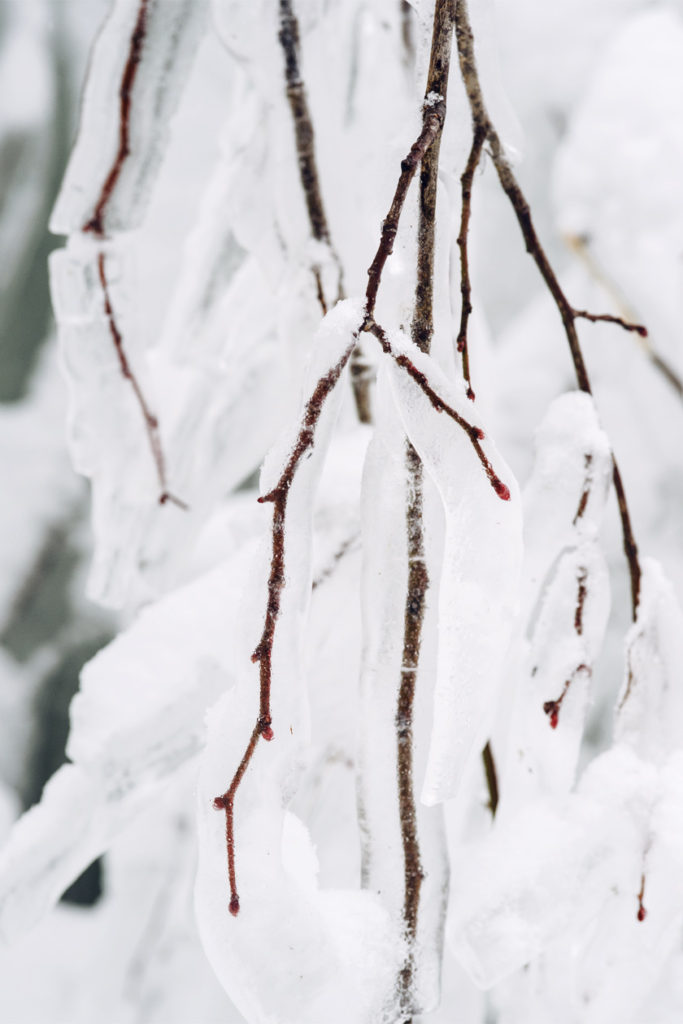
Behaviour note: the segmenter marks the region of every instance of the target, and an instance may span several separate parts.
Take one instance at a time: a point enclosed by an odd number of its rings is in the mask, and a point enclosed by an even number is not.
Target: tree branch
[[[83,233],[92,232],[98,238],[105,238],[104,220],[107,206],[121,173],[125,161],[130,153],[129,142],[131,95],[141,58],[143,46],[147,31],[147,14],[148,0],[140,0],[136,22],[130,39],[129,50],[121,81],[119,93],[119,145],[113,164],[103,185],[91,219],[83,227]]]
[[[507,159],[500,139],[488,115],[477,71],[472,31],[469,20],[467,0],[455,0],[455,29],[461,74],[470,105],[474,131],[480,130],[484,132],[501,186],[508,197],[518,221],[528,251],[537,266],[558,309],[568,342],[579,388],[592,395],[589,379],[579,341],[575,322],[579,314],[570,304],[561,287],[536,233],[528,204]],[[618,464],[612,454],[614,484],[622,527],[623,546],[628,564],[631,583],[632,614],[635,621],[639,599],[641,572],[637,548],[632,529],[629,512]]]
[[[306,205],[311,233],[315,240],[325,245],[337,270],[337,294],[333,299],[325,293],[321,267],[315,263],[312,268],[318,300],[323,317],[337,301],[345,298],[341,260],[333,244],[321,191],[315,148],[315,132],[300,67],[300,38],[298,22],[290,0],[280,0],[280,26],[278,37],[284,55],[285,67],[286,94],[293,121],[300,180]],[[372,422],[370,392],[372,373],[361,349],[358,345],[351,358],[351,380],[358,419],[363,423]]]
[[[460,229],[457,241],[460,251],[461,279],[461,316],[456,348],[462,355],[462,369],[467,388],[467,397],[474,401],[475,394],[472,388],[468,347],[468,321],[472,311],[468,251],[468,236],[471,211],[471,199],[473,178],[480,159],[485,139],[484,129],[478,125],[474,131],[472,145],[464,173],[461,178],[461,216]]]
[[[158,418],[150,409],[139,382],[130,365],[125,349],[122,336],[116,322],[109,292],[104,253],[100,252],[97,258],[98,272],[104,299],[104,307],[113,343],[117,354],[122,375],[130,384],[141,412],[156,470],[160,491],[158,500],[160,504],[172,503],[187,511],[188,505],[168,490],[165,460],[159,430]]]

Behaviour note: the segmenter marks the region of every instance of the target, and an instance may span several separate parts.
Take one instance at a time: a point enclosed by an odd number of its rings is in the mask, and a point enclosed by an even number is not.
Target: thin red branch
[[[444,413],[461,427],[468,437],[491,485],[499,498],[506,501],[510,499],[510,491],[496,473],[490,461],[484,452],[480,442],[485,438],[484,432],[478,427],[471,424],[439,396],[429,383],[427,378],[406,355],[395,353],[384,330],[373,320],[365,323],[364,327],[377,338],[385,354],[392,358],[396,365],[409,375],[427,397],[435,411]]]
[[[579,314],[570,304],[549,261],[537,235],[528,204],[509,163],[499,136],[487,112],[476,65],[473,36],[469,20],[467,0],[455,0],[455,29],[461,74],[470,105],[474,132],[479,129],[484,131],[494,165],[502,188],[509,200],[517,219],[528,251],[535,263],[558,309],[568,342],[579,388],[587,394],[592,394],[590,383],[579,341],[575,322]],[[613,479],[622,527],[623,545],[629,569],[631,584],[632,614],[635,621],[639,600],[641,572],[637,548],[633,534],[629,511],[618,465],[613,455]]]
[[[159,430],[158,419],[149,406],[136,375],[133,371],[127,356],[122,336],[115,318],[110,296],[104,254],[100,252],[97,258],[98,272],[104,299],[104,308],[114,346],[117,354],[122,375],[130,384],[141,412],[156,470],[160,491],[159,504],[172,503],[185,510],[189,507],[168,490],[166,468]]]
[[[442,128],[445,116],[445,101],[441,97],[434,102],[423,106],[423,125],[420,134],[401,163],[401,172],[388,214],[382,225],[380,243],[374,258],[368,271],[368,282],[366,290],[366,312],[369,317],[373,317],[381,278],[386,263],[393,250],[401,215],[409,187],[425,154]]]
[[[100,238],[105,237],[104,220],[107,206],[123,168],[125,161],[130,154],[130,116],[132,91],[140,62],[147,29],[147,16],[148,0],[140,0],[136,22],[130,39],[128,56],[124,69],[119,91],[119,143],[117,153],[111,168],[103,185],[91,219],[82,227],[85,233],[91,232]]]
[[[226,813],[226,837],[230,891],[230,911],[235,917],[239,912],[240,904],[236,880],[235,852],[234,809],[235,796],[261,737],[269,742],[273,737],[271,703],[273,645],[281,606],[281,594],[285,584],[285,532],[287,503],[290,489],[300,462],[313,446],[316,428],[326,400],[336,385],[353,352],[357,336],[353,340],[340,359],[318,382],[305,408],[301,426],[294,447],[281,476],[273,489],[258,499],[260,503],[273,503],[272,546],[271,561],[267,589],[268,594],[265,620],[261,637],[251,659],[259,663],[260,681],[258,717],[243,756],[227,790],[214,800],[214,807]]]

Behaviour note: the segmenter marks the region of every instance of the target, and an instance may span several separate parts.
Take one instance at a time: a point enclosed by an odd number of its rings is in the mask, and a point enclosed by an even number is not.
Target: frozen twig
[[[500,183],[510,202],[518,221],[527,249],[537,266],[558,309],[568,342],[579,388],[592,395],[590,383],[578,337],[575,320],[581,315],[570,304],[539,240],[532,219],[530,209],[507,158],[500,138],[489,116],[485,103],[478,74],[474,49],[474,41],[469,20],[467,0],[455,0],[455,29],[461,74],[470,105],[474,131],[483,131]],[[622,527],[624,550],[628,564],[631,583],[632,616],[636,617],[639,599],[641,572],[637,547],[633,533],[623,484],[617,462],[613,455],[613,479]]]
[[[602,319],[617,323],[626,329],[638,334],[641,347],[647,357],[678,395],[683,400],[683,380],[673,367],[656,351],[646,328],[635,323],[636,317],[633,311],[628,305],[614,283],[607,276],[605,272],[599,265],[589,248],[589,240],[581,236],[569,235],[565,239],[571,250],[579,257],[595,280],[611,294],[616,305],[621,311],[621,316],[616,318],[608,317],[589,317],[589,319]]]
[[[230,892],[230,911],[235,917],[239,912],[240,904],[236,880],[234,823],[234,799],[242,779],[257,747],[260,738],[270,741],[273,737],[271,708],[272,656],[275,633],[280,611],[281,593],[285,583],[285,527],[288,495],[299,464],[314,443],[315,429],[327,398],[337,383],[352,354],[357,338],[357,334],[337,363],[318,382],[305,408],[301,426],[293,449],[281,476],[273,489],[258,499],[260,503],[273,503],[272,548],[265,622],[261,637],[251,659],[259,663],[260,675],[259,713],[244,754],[227,790],[214,800],[214,808],[226,812],[226,836]]]
[[[166,468],[159,430],[159,421],[149,406],[138,380],[131,366],[126,353],[121,333],[116,322],[109,292],[105,256],[101,251],[97,258],[98,273],[104,297],[104,308],[113,342],[117,355],[122,376],[130,383],[142,415],[156,470],[160,491],[158,500],[160,504],[172,503],[186,511],[188,505],[168,490]]]
[[[469,362],[468,339],[468,321],[472,311],[468,251],[468,236],[471,211],[471,201],[473,178],[480,159],[485,139],[485,132],[482,126],[476,126],[474,131],[472,145],[465,169],[461,178],[461,216],[460,229],[457,241],[460,251],[461,281],[461,316],[456,348],[462,355],[462,366],[463,376],[466,382],[468,399],[474,400],[475,396],[472,386]]]
[[[484,431],[470,423],[451,406],[442,399],[430,384],[425,374],[417,368],[410,358],[404,354],[395,352],[384,330],[374,321],[365,322],[364,328],[374,335],[380,343],[383,352],[416,383],[428,399],[436,412],[444,413],[461,427],[468,437],[493,489],[502,500],[509,500],[510,496],[509,488],[498,476],[480,444],[485,438]]]
[[[147,28],[148,0],[140,0],[136,22],[130,39],[128,55],[120,85],[119,96],[119,145],[113,164],[104,182],[92,216],[83,228],[84,233],[93,232],[99,239],[106,236],[104,224],[106,209],[123,168],[124,163],[130,153],[129,140],[130,129],[131,95],[141,59]]]
[[[316,263],[312,267],[318,301],[324,317],[335,302],[345,298],[341,260],[333,244],[322,195],[315,151],[315,132],[307,98],[306,88],[301,73],[299,56],[300,46],[299,25],[290,0],[280,0],[280,27],[278,36],[285,60],[286,93],[293,121],[300,180],[305,201],[311,233],[316,241],[324,244],[337,270],[337,294],[333,297],[326,294],[321,267]],[[370,381],[372,375],[359,344],[351,356],[351,379],[358,419],[363,423],[371,423]]]
[[[426,563],[423,518],[423,466],[411,442],[407,440],[405,453],[407,476],[406,520],[408,575],[404,620],[402,664],[396,714],[399,815],[404,864],[403,922],[407,951],[398,980],[399,1009],[410,1021],[416,1008],[412,991],[415,966],[415,948],[423,873],[418,832],[415,794],[413,725],[414,705],[426,595],[430,582]],[[421,162],[415,303],[411,327],[412,340],[422,352],[429,353],[433,331],[433,299],[437,189],[441,136],[445,119],[453,28],[453,0],[436,0],[424,106],[423,133],[401,168],[402,172],[392,206],[404,203],[405,195],[401,196],[401,181],[411,170],[411,162]],[[391,215],[383,226],[382,239],[387,249],[386,260],[393,244],[395,229]],[[399,356],[394,359],[415,380],[421,375],[406,357]],[[375,323],[373,332],[387,354],[392,354],[385,333]],[[470,434],[473,445],[478,446],[480,441]],[[372,316],[372,307],[368,303],[367,314]],[[430,394],[432,405],[441,411]],[[383,265],[380,257],[379,274]]]

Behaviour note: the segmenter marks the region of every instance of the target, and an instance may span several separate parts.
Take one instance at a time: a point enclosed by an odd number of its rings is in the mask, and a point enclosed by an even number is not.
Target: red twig
[[[260,503],[273,503],[272,548],[265,621],[261,637],[251,659],[259,663],[260,677],[259,713],[244,754],[227,790],[214,800],[214,807],[226,813],[226,837],[230,894],[230,912],[235,916],[239,913],[240,904],[236,880],[234,814],[234,798],[261,737],[269,742],[273,737],[271,708],[272,658],[274,639],[281,606],[281,593],[285,585],[285,529],[288,495],[300,462],[314,444],[315,430],[325,402],[337,383],[353,352],[357,335],[338,362],[318,382],[305,408],[301,427],[290,457],[280,478],[272,490],[258,499]]]
[[[124,69],[119,92],[119,141],[118,150],[112,166],[103,185],[92,217],[83,228],[84,233],[91,232],[100,238],[105,237],[104,220],[107,206],[120,175],[125,161],[129,155],[131,95],[140,62],[147,29],[147,14],[148,0],[140,0],[137,18],[130,40],[128,57]]]
[[[104,298],[104,307],[113,343],[117,354],[122,375],[130,384],[141,412],[155,466],[160,489],[159,504],[172,503],[186,511],[188,505],[168,490],[165,461],[159,431],[159,421],[150,408],[138,380],[131,367],[125,349],[122,336],[116,322],[109,292],[104,253],[100,252],[97,259],[98,272]]]
[[[385,354],[392,358],[396,365],[409,375],[428,398],[435,411],[444,413],[461,427],[468,437],[491,485],[499,498],[506,501],[510,499],[510,490],[497,475],[490,461],[484,452],[481,443],[485,436],[483,431],[470,423],[442,399],[431,386],[425,376],[406,355],[395,353],[384,330],[373,320],[365,323],[364,327],[377,338]]]

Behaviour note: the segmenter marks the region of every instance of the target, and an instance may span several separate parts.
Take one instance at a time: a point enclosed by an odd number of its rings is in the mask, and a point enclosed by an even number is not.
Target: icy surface
[[[392,367],[392,384],[406,432],[437,487],[444,507],[446,526],[439,604],[439,646],[432,740],[422,798],[428,805],[455,795],[464,771],[484,746],[494,716],[497,693],[502,680],[517,609],[522,546],[521,529],[521,501],[513,475],[488,437],[481,445],[511,496],[504,502],[493,489],[463,428],[431,407],[430,401],[402,369]],[[415,364],[426,376],[441,398],[467,418],[472,416],[472,407],[459,390],[449,384],[432,361],[406,342],[402,343]],[[439,433],[434,432],[434,416],[442,416]]]

